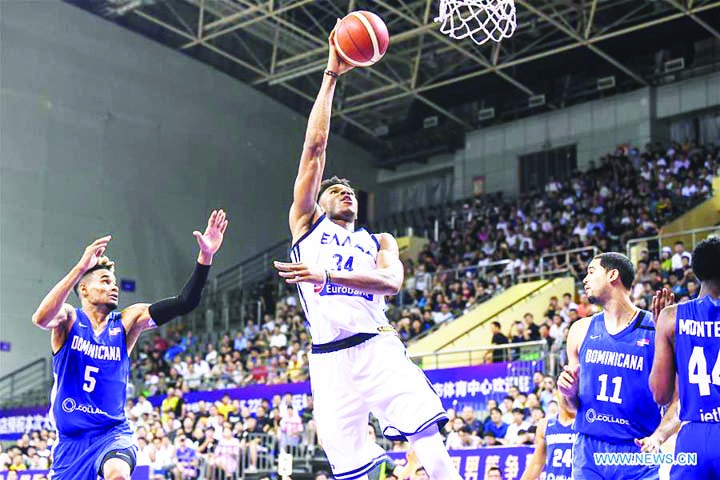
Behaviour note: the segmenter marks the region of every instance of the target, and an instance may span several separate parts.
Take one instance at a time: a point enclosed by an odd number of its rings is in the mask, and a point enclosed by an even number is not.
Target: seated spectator
[[[503,439],[507,433],[508,425],[502,421],[502,414],[499,408],[496,407],[491,410],[490,415],[490,420],[485,422],[484,429],[485,434],[492,433],[496,439]]]
[[[196,479],[198,475],[198,464],[197,451],[188,444],[186,435],[179,435],[176,440],[175,459],[175,465],[173,472],[175,479],[176,480]]]

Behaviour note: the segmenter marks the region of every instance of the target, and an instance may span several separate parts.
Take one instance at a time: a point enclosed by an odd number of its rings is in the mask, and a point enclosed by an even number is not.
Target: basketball
[[[344,61],[356,67],[365,67],[373,65],[381,59],[386,52],[389,44],[389,34],[386,24],[377,14],[367,11],[352,12],[342,19],[337,27],[334,39],[335,45],[339,54]]]

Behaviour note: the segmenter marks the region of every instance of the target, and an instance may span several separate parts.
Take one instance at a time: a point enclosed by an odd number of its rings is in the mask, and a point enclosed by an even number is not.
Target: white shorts
[[[371,440],[368,433],[369,415],[370,411],[380,422],[383,435],[390,440],[405,440],[407,436],[416,434],[439,422],[447,422],[447,416],[440,400],[422,370],[408,359],[404,345],[395,335],[381,334],[356,346],[334,352],[310,355],[309,367],[315,407],[314,414],[319,438],[330,462],[334,477],[338,480],[350,480],[365,475],[385,459],[385,453],[381,447]]]

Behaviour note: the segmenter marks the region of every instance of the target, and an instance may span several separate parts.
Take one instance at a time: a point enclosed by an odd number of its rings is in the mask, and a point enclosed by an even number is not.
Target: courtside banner
[[[532,390],[532,373],[544,369],[541,361],[523,361],[521,362],[499,363],[425,371],[430,383],[441,399],[445,408],[459,409],[467,405],[482,410],[489,399],[501,401],[511,386],[517,386],[522,393]],[[273,396],[290,394],[296,411],[305,407],[311,391],[309,382],[272,385],[252,385],[240,388],[221,390],[191,392],[184,394],[183,399],[191,410],[197,410],[200,400],[210,403],[219,402],[226,393],[233,400],[238,400],[241,406],[246,406],[253,414],[264,399],[271,400]],[[37,430],[54,428],[48,416],[48,406],[0,411],[0,440],[16,440],[24,433]],[[148,398],[152,405],[156,407],[160,406],[166,395],[159,395]]]
[[[0,441],[17,440],[25,433],[37,430],[52,430],[56,429],[49,417],[49,406],[41,406],[39,407],[21,408],[6,410],[0,410]],[[0,479],[5,478],[0,475]]]
[[[467,405],[483,409],[485,404],[490,398],[501,402],[511,386],[517,386],[521,392],[527,392],[533,389],[532,378],[533,371],[543,371],[543,363],[539,361],[522,361],[516,362],[487,364],[475,366],[432,370],[426,370],[425,373],[432,387],[441,398],[445,408],[461,408]],[[183,399],[194,410],[200,401],[211,402],[219,401],[227,393],[232,400],[239,400],[241,406],[246,406],[253,413],[265,398],[269,400],[275,395],[292,395],[292,403],[296,411],[305,407],[311,391],[309,382],[292,384],[268,385],[254,385],[233,389],[191,392],[184,394]],[[160,406],[165,395],[148,398],[154,406]]]
[[[449,450],[450,455],[463,480],[483,480],[488,469],[492,467],[500,468],[503,480],[514,480],[521,477],[526,465],[533,453],[535,447],[529,446],[519,446],[515,447],[487,447],[478,449],[458,450]],[[405,465],[407,461],[405,452],[388,452],[388,457],[397,465]]]

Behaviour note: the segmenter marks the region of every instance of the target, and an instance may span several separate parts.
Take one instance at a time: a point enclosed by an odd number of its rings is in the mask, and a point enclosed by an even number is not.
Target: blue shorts
[[[610,453],[640,453],[640,448],[633,443],[612,443],[590,436],[578,433],[572,451],[572,457],[573,465],[572,470],[573,480],[603,480],[607,479],[620,480],[659,480],[659,466],[623,465],[597,465],[595,454]]]
[[[137,449],[132,431],[128,424],[120,424],[103,433],[79,438],[67,437],[59,437],[59,441],[53,449],[53,463],[51,473],[52,480],[97,480],[103,459],[110,451],[131,448],[133,454],[137,455]]]
[[[714,423],[693,423],[682,424],[677,437],[675,449],[675,459],[679,461],[678,455],[683,453],[696,454],[697,465],[673,465],[670,472],[670,480],[707,480],[720,479],[720,446],[717,441],[720,436],[720,424]]]

